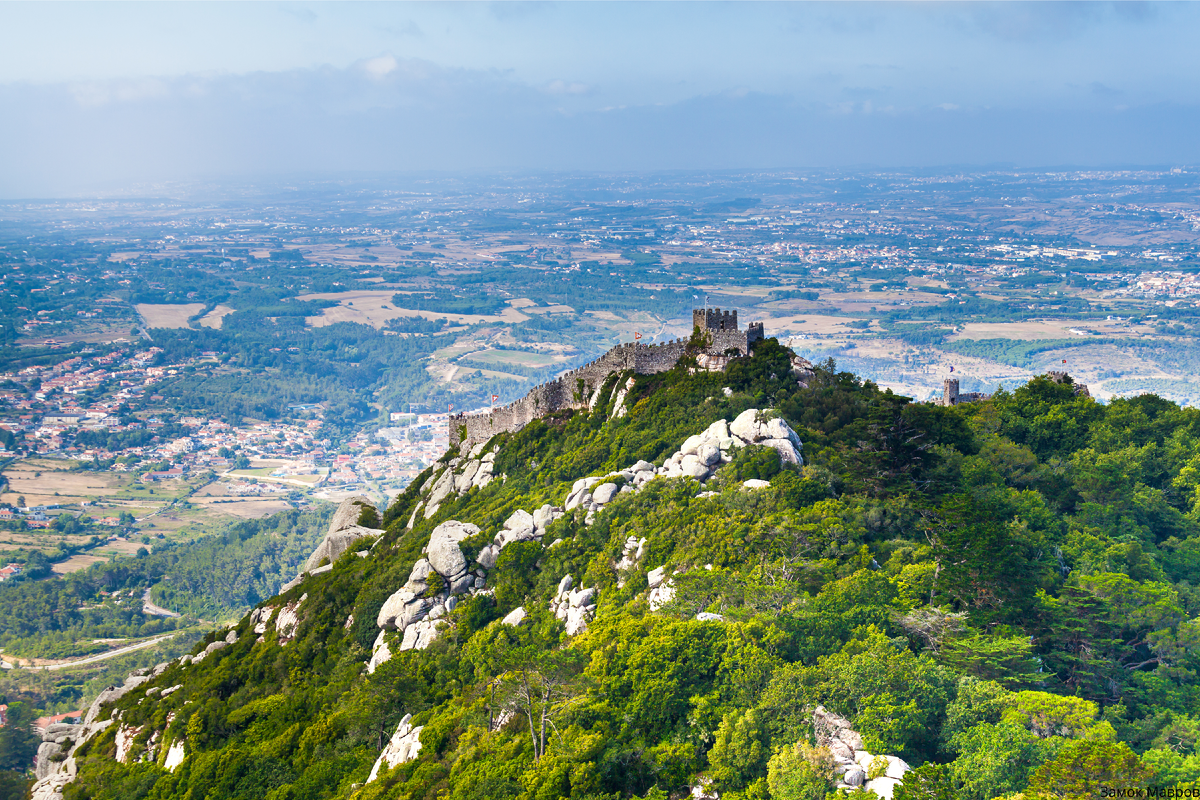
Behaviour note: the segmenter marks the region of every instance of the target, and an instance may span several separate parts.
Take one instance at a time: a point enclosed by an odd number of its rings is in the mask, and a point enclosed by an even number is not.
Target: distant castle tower
[[[953,406],[958,404],[959,396],[959,380],[955,378],[946,378],[943,382],[943,393],[941,403],[942,406]]]
[[[992,394],[977,392],[960,392],[958,378],[945,378],[943,382],[943,394],[937,405],[946,406],[954,406],[963,403],[977,402],[989,399]]]

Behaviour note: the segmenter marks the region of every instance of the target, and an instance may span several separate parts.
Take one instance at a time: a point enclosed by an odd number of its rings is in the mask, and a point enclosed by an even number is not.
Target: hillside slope
[[[1022,791],[1058,797],[1092,797],[1099,787],[1178,783],[1200,778],[1199,622],[1200,414],[1148,396],[1104,406],[1043,378],[979,404],[949,408],[915,405],[826,364],[798,375],[787,350],[767,339],[721,374],[678,368],[652,376],[613,376],[592,411],[554,415],[464,453],[450,452],[377,519],[367,507],[338,514],[352,530],[296,584],[186,657],[129,680],[95,704],[83,729],[57,729],[58,755],[35,796],[77,798],[621,798],[630,797],[817,798],[863,784],[881,796],[990,798]]]

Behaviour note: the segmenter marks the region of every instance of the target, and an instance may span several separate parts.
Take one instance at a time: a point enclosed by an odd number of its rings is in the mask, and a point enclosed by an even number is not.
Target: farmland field
[[[188,318],[202,311],[206,306],[202,303],[190,303],[188,304],[138,304],[135,309],[142,317],[147,328],[188,328]]]

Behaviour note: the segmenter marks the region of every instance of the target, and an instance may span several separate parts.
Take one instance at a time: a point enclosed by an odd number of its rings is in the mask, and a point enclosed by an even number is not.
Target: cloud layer
[[[110,21],[85,8],[97,30],[73,51],[67,24],[59,60],[36,68],[42,23],[34,20],[25,39],[0,24],[0,92],[7,125],[0,126],[0,197],[25,197],[83,193],[156,181],[405,171],[699,169],[1014,163],[1022,166],[1200,163],[1200,49],[1184,46],[1200,32],[1200,8],[1191,5],[1139,6],[1082,3],[926,4],[417,4],[316,5],[169,4],[145,6],[138,19],[171,19],[180,30],[143,52],[134,46],[144,36],[117,5]],[[234,55],[257,36],[261,43],[252,60]],[[0,5],[0,17],[47,12]],[[91,40],[106,41],[111,59],[97,57]]]

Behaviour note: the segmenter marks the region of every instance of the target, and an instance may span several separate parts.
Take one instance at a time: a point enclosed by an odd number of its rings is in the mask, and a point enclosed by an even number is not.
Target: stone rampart
[[[650,374],[666,371],[674,367],[686,350],[686,340],[675,340],[670,342],[648,345],[633,343],[618,345],[595,360],[546,383],[534,387],[525,397],[484,414],[468,415],[464,414],[452,415],[450,419],[450,443],[471,447],[499,433],[518,431],[534,419],[560,410],[588,408],[596,402],[600,389],[611,375],[626,371]]]
[[[546,383],[535,387],[523,398],[505,406],[477,415],[452,415],[450,421],[450,444],[471,447],[499,433],[517,431],[534,419],[560,410],[590,408],[598,401],[599,391],[610,376],[627,371],[643,374],[654,374],[672,369],[687,350],[687,341],[679,339],[652,345],[630,343],[616,346],[595,360]],[[764,338],[763,323],[749,323],[745,332],[738,329],[737,310],[693,309],[693,324],[707,333],[708,341],[703,353],[718,357],[735,350],[738,355],[748,355],[752,344]]]

